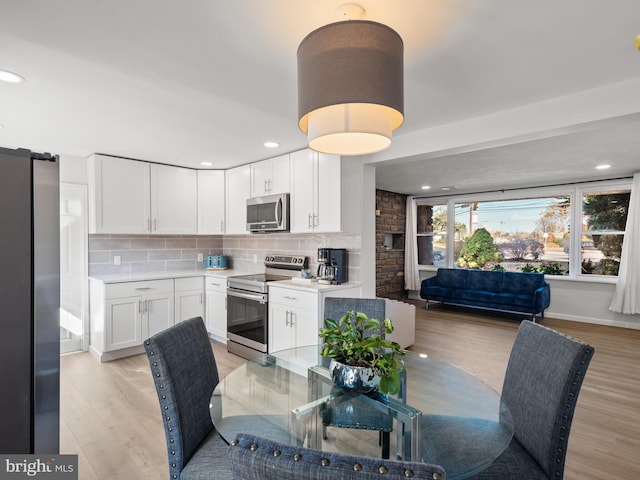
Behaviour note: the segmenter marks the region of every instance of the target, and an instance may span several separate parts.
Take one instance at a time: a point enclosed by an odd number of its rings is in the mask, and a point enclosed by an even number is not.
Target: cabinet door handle
[[[316,227],[318,226],[318,220],[317,222],[318,215],[314,214],[313,215],[313,226]]]
[[[200,303],[203,304],[203,295],[204,294],[200,293]]]
[[[151,230],[151,222],[150,218],[147,218],[147,231],[150,232]]]
[[[294,316],[294,312],[290,312],[290,326],[293,327],[294,325],[294,320],[293,322]]]
[[[147,290],[151,290],[152,287],[137,287],[139,288],[135,288],[135,290],[140,291]]]
[[[138,313],[142,313],[142,300],[139,300],[138,303]]]
[[[295,301],[296,299],[296,297],[288,296],[285,295],[283,298],[290,300],[291,300]]]
[[[290,325],[289,318],[290,313],[287,309],[287,311],[285,311],[285,326],[289,326]]]
[[[308,215],[308,228],[311,229],[312,227],[312,216],[310,212]]]
[[[223,232],[224,230],[224,221],[221,220],[220,225],[220,231]]]

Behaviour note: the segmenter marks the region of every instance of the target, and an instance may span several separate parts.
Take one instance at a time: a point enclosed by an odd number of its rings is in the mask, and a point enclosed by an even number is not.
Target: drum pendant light
[[[403,123],[404,100],[403,75],[403,41],[396,31],[383,24],[362,20],[350,20],[326,25],[308,34],[301,43],[297,51],[298,73],[298,125],[301,131],[307,134],[309,147],[319,152],[342,155],[362,155],[382,150],[390,145],[393,131]]]

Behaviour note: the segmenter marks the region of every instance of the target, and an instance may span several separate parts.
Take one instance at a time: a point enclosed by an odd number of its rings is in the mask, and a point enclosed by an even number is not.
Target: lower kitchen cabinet
[[[169,327],[174,324],[174,280],[170,279],[106,284],[98,280],[90,279],[90,351],[101,360],[117,359],[119,355],[111,355],[111,352],[141,346],[144,339]]]
[[[205,304],[204,299],[203,276],[196,277],[175,278],[175,314],[174,318],[176,323],[192,318],[197,317],[205,318]]]
[[[361,297],[360,285],[346,285],[320,290],[311,289],[307,290],[298,289],[283,285],[269,285],[269,353],[292,348],[318,344],[319,340],[318,333],[324,322],[323,315],[325,298],[330,296],[349,297]]]
[[[226,344],[227,338],[227,321],[226,278],[219,277],[207,276],[205,279],[206,303],[206,324],[207,330],[212,337],[216,340]]]

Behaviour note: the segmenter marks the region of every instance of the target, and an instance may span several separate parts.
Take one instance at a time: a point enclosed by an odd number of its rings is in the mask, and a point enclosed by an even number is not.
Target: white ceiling
[[[0,67],[23,75],[26,83],[0,85],[0,145],[83,157],[95,152],[199,168],[199,161],[212,161],[215,168],[226,168],[304,148],[305,136],[297,130],[296,49],[306,34],[319,26],[338,20],[334,11],[344,0],[188,0],[0,0]],[[497,0],[362,0],[367,19],[382,22],[397,30],[405,41],[405,123],[394,135],[394,144],[387,151],[363,159],[376,163],[378,187],[402,193],[422,194],[421,185],[430,184],[434,195],[443,186],[456,186],[459,191],[476,191],[520,185],[557,183],[602,177],[592,168],[604,159],[614,167],[605,176],[626,176],[640,169],[640,54],[632,43],[640,31],[640,1],[612,0],[606,2]],[[267,139],[279,142],[281,147],[269,151],[262,146]]]

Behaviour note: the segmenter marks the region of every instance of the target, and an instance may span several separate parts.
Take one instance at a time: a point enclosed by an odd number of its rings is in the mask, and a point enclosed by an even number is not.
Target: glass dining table
[[[513,435],[513,422],[510,412],[496,391],[473,375],[453,365],[410,350],[404,357],[406,367],[399,395],[361,394],[335,387],[330,377],[327,358],[320,356],[320,346],[306,346],[264,355],[237,368],[219,382],[212,394],[210,408],[211,419],[221,436],[228,442],[234,440],[238,433],[249,433],[294,445],[365,456],[380,456],[379,432],[349,428],[323,428],[322,411],[344,401],[342,410],[348,412],[352,404],[354,419],[362,405],[382,418],[391,418],[394,432],[391,436],[392,458],[433,463],[443,467],[449,479],[461,479],[476,474],[492,463],[507,447]],[[356,396],[358,402],[350,402]]]

